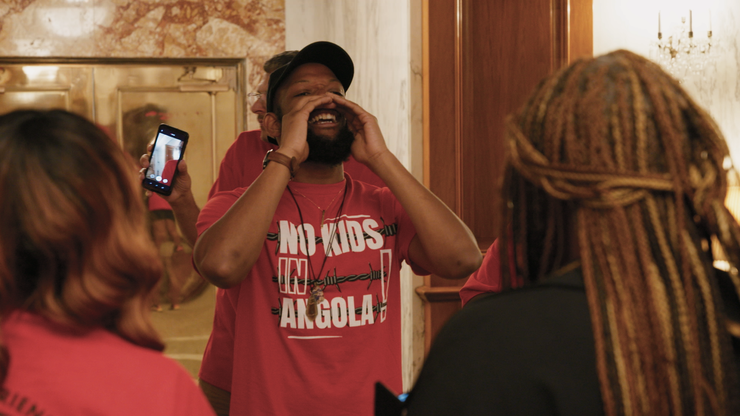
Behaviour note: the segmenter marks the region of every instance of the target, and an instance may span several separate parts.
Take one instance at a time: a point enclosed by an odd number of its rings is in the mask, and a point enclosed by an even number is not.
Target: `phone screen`
[[[176,168],[183,155],[187,141],[188,135],[184,132],[166,125],[161,125],[158,131],[157,135],[150,159],[150,165],[146,172],[142,184],[145,188],[162,194],[169,195],[175,179]]]

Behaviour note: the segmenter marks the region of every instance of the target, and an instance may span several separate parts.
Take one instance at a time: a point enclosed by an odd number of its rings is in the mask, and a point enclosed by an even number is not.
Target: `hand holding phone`
[[[176,179],[178,166],[183,157],[189,136],[190,135],[186,132],[165,124],[160,124],[149,160],[149,166],[146,170],[142,182],[144,188],[163,195],[170,195]]]

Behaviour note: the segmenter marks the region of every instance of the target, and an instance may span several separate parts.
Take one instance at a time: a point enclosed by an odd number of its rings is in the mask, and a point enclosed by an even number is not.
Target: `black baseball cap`
[[[266,108],[268,112],[273,112],[275,93],[284,80],[285,81],[296,68],[304,64],[311,63],[318,63],[324,65],[330,69],[340,82],[346,91],[349,87],[353,78],[354,72],[354,66],[351,58],[344,49],[333,43],[325,41],[319,41],[310,44],[300,50],[290,63],[275,70],[270,76],[268,87],[266,102]]]

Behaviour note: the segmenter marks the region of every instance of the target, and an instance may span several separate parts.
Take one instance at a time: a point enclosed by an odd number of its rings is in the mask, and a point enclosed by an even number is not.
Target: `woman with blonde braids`
[[[624,50],[599,57],[580,60],[542,80],[524,107],[507,121],[508,158],[503,187],[503,224],[512,232],[499,232],[502,287],[511,287],[507,250],[514,248],[517,274],[525,278],[525,287],[486,297],[465,307],[439,334],[407,403],[409,415],[462,414],[548,415],[562,414],[651,415],[740,415],[737,355],[728,320],[738,318],[738,278],[714,269],[710,241],[720,244],[734,269],[740,264],[740,229],[724,206],[728,172],[722,167],[729,150],[715,123],[672,78],[650,61]]]
[[[0,415],[214,415],[213,411],[189,374],[175,362],[160,354],[164,347],[149,318],[149,295],[159,279],[162,267],[146,228],[144,207],[133,179],[134,175],[122,152],[104,132],[82,117],[61,110],[43,111],[21,110],[0,116],[0,302]]]

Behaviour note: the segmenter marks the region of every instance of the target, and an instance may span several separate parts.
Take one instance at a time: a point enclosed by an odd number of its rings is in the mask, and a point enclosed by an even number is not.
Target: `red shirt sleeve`
[[[260,139],[260,130],[252,130],[241,133],[227,151],[220,165],[218,176],[211,188],[209,192],[208,199],[212,198],[218,192],[230,191],[242,187],[247,187],[262,173],[262,162],[267,151],[271,149],[276,149],[277,147]]]
[[[421,276],[426,276],[432,273],[415,264],[410,260],[409,253],[409,249],[411,242],[417,233],[413,224],[410,218],[400,203],[392,192],[386,187],[376,189],[376,192],[379,192],[387,202],[388,205],[393,204],[394,216],[397,220],[398,232],[398,239],[397,243],[400,248],[400,253],[415,274]]]
[[[481,267],[470,276],[466,283],[460,290],[459,294],[462,301],[463,308],[469,300],[478,295],[485,293],[495,293],[501,291],[501,273],[500,256],[497,238],[488,249],[484,257]],[[516,265],[513,251],[509,249],[509,258],[510,272],[512,276],[516,276]]]
[[[246,190],[248,188],[239,188],[232,191],[226,192],[220,192],[212,197],[208,201],[199,214],[196,226],[198,237],[201,234],[222,217],[236,201]]]

